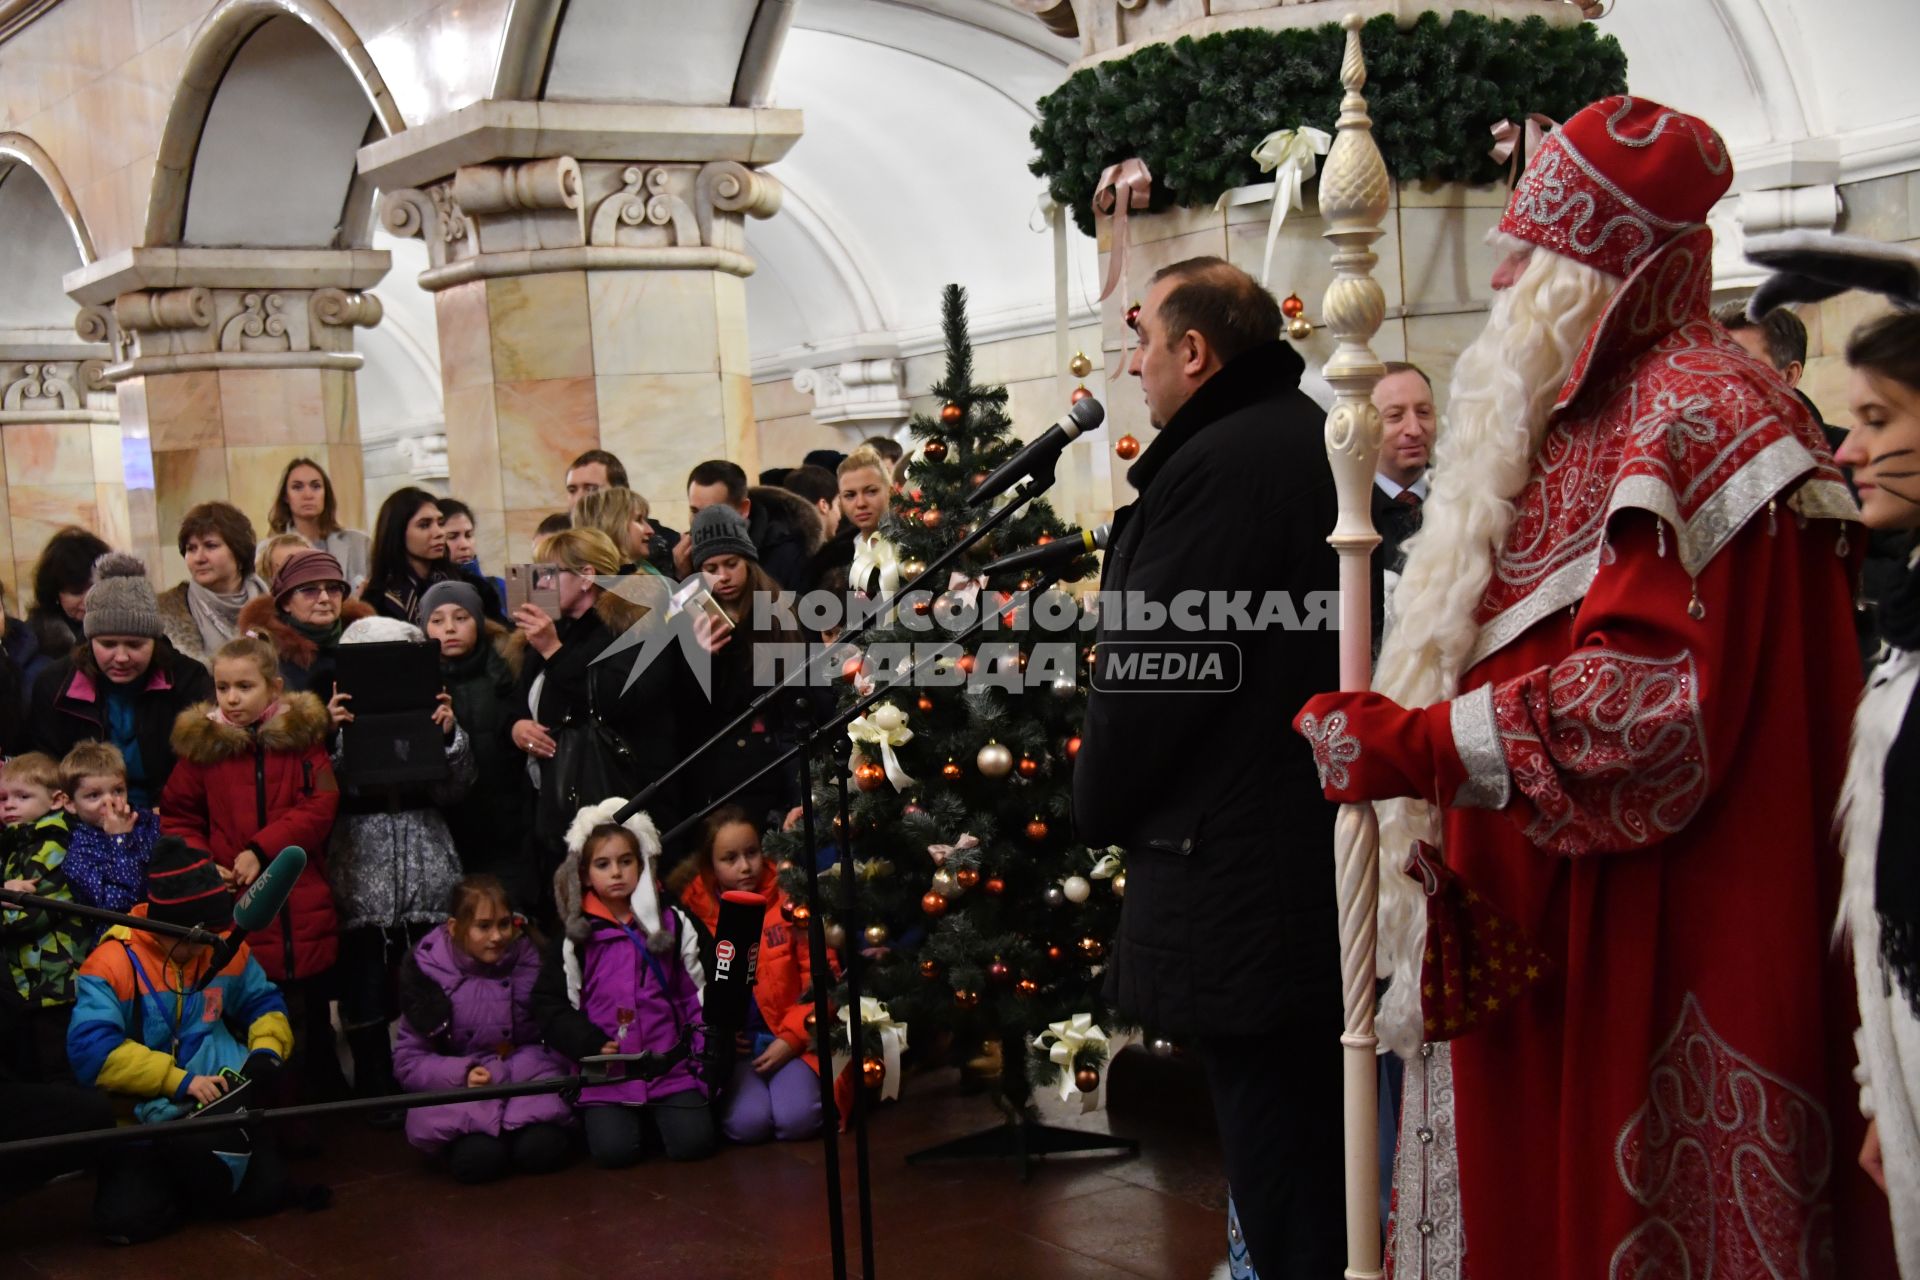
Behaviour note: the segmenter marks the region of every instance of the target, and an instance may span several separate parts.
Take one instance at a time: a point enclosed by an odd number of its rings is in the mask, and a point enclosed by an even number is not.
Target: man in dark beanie
[[[134,1115],[143,1124],[179,1119],[220,1100],[235,1084],[227,1071],[255,1083],[272,1074],[291,1052],[292,1038],[285,1002],[243,943],[227,965],[208,975],[214,946],[122,926],[109,929],[81,969],[67,1044],[76,1081],[139,1100]],[[110,1241],[131,1243],[156,1238],[187,1216],[247,1217],[279,1208],[287,1201],[288,1184],[278,1153],[266,1132],[226,1131],[161,1140],[102,1171],[96,1192],[95,1219]],[[165,836],[155,845],[148,871],[148,900],[133,910],[156,921],[219,933],[232,925],[233,894],[210,854]]]

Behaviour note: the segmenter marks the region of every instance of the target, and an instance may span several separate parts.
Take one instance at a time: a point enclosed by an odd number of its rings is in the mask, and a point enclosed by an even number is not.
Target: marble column
[[[100,377],[110,349],[69,339],[65,342],[0,342],[0,512],[0,568],[6,575],[9,612],[22,613],[31,599],[33,566],[42,547],[55,531],[70,524],[89,529],[116,547],[130,545],[133,539],[118,412],[113,391]]]
[[[185,511],[205,500],[226,500],[245,512],[262,535],[280,472],[293,457],[310,456],[328,469],[343,525],[366,528],[354,375],[363,358],[353,351],[353,328],[378,324],[382,307],[367,290],[387,273],[388,254],[368,250],[130,249],[66,277],[69,294],[86,305],[80,328],[110,340],[117,356],[101,373],[118,393],[121,430],[130,449],[147,448],[154,496],[151,524],[136,518],[131,545],[149,560],[163,586],[185,577],[173,536]]]
[[[381,216],[390,232],[424,239],[431,267],[419,277],[437,307],[451,492],[476,510],[482,560],[492,565],[525,557],[535,525],[565,505],[564,474],[570,460],[587,449],[606,448],[622,458],[633,486],[669,513],[680,509],[687,470],[708,457],[730,458],[754,474],[760,469],[746,334],[744,279],[755,267],[744,246],[743,220],[777,212],[781,187],[755,167],[781,157],[800,136],[799,112],[775,109],[485,101],[362,149],[361,173],[383,190]]]

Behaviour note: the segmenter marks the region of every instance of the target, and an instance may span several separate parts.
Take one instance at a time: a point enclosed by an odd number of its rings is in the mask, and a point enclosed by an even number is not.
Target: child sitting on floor
[[[448,905],[449,921],[424,937],[403,966],[400,979],[401,1015],[393,1057],[396,1080],[410,1093],[528,1082],[571,1074],[571,1063],[541,1043],[530,1000],[541,967],[536,947],[521,931],[503,883],[491,875],[473,875],[456,884]],[[452,1177],[464,1183],[490,1182],[510,1172],[551,1172],[567,1160],[571,1107],[556,1093],[410,1109],[405,1127],[410,1143],[428,1151],[444,1150]]]
[[[67,809],[75,818],[65,869],[76,901],[124,913],[145,896],[145,876],[149,858],[161,831],[157,814],[152,810],[131,808],[128,797],[128,774],[122,753],[112,744],[89,740],[76,744],[61,762],[62,786],[68,796]]]
[[[6,1023],[6,1068],[29,1082],[53,1082],[68,1078],[64,1045],[74,994],[74,975],[92,932],[83,920],[46,911],[7,908],[0,915],[0,939],[5,947],[9,981],[0,991],[0,1016]],[[0,819],[7,827],[0,839],[0,873],[5,889],[72,901],[65,868],[70,833],[57,763],[44,753],[35,752],[11,758],[0,772]]]

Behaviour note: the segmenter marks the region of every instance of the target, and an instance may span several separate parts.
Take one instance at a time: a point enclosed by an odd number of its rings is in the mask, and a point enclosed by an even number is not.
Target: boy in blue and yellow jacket
[[[4,951],[8,982],[0,986],[0,1044],[7,1046],[5,1069],[28,1082],[63,1082],[68,1076],[64,1046],[75,987],[75,973],[85,953],[90,930],[84,921],[45,910],[0,909],[0,950]],[[12,758],[0,772],[0,822],[7,824],[0,836],[0,879],[6,888],[59,900],[72,900],[65,864],[70,836],[58,763],[37,751]]]
[[[260,1091],[291,1051],[292,1037],[285,1002],[243,943],[235,956],[197,992],[211,958],[211,946],[121,927],[109,929],[81,968],[67,1047],[76,1080],[134,1101],[134,1116],[144,1124],[177,1119],[220,1099],[230,1086],[221,1071],[236,1070]],[[169,1137],[102,1172],[96,1195],[95,1214],[110,1240],[130,1242],[161,1235],[187,1213],[241,1216],[278,1209],[288,1195],[284,1171],[265,1131],[229,1130],[207,1135]],[[232,895],[210,855],[169,836],[157,842],[148,872],[148,900],[132,911],[160,921],[221,932],[232,924]]]

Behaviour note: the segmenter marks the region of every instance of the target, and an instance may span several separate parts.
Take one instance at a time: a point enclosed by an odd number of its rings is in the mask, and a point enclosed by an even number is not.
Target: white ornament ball
[[[1077,681],[1072,676],[1059,676],[1053,680],[1050,687],[1053,694],[1057,697],[1063,699],[1070,699],[1077,691]]]
[[[900,728],[906,723],[907,714],[891,702],[881,704],[871,714],[872,723],[884,732],[891,732]]]
[[[1009,748],[994,741],[991,741],[980,749],[976,757],[976,765],[982,775],[991,778],[1001,778],[1006,777],[1015,764],[1013,754]]]
[[[1067,900],[1077,905],[1086,902],[1090,896],[1091,888],[1089,881],[1081,876],[1076,875],[1067,877],[1061,887]]]

